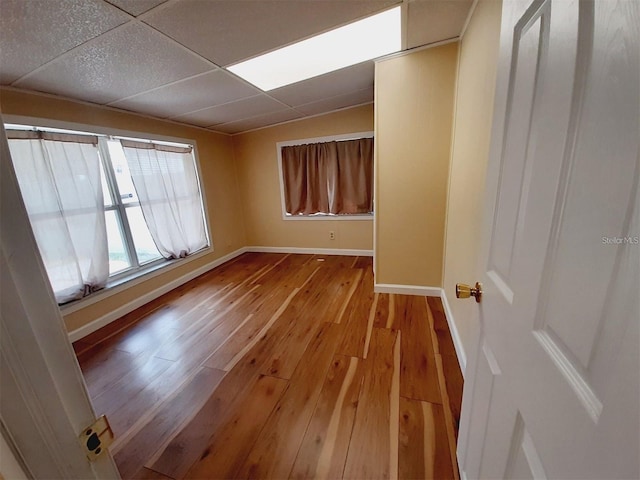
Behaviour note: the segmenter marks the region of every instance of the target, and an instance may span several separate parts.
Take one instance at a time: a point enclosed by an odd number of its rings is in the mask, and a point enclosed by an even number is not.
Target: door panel
[[[494,376],[493,386],[490,403],[488,407],[488,414],[486,430],[483,438],[491,438],[492,442],[486,442],[483,449],[478,478],[499,478],[505,471],[506,459],[511,448],[511,440],[515,429],[518,412],[508,394],[509,385],[500,368],[488,342],[485,342],[482,347],[482,352],[489,365]]]
[[[547,479],[543,466],[532,439],[525,427],[522,417],[518,415],[516,420],[512,437],[510,442],[512,447],[510,451],[504,476],[504,478],[519,479]]]
[[[484,346],[480,350],[475,368],[474,377],[478,387],[473,390],[473,399],[469,417],[468,434],[467,440],[469,444],[474,445],[481,444],[486,434],[487,422],[492,395],[495,383],[500,379],[501,371],[496,360],[488,346]],[[466,454],[462,460],[467,469],[467,474],[472,478],[479,478],[482,459],[482,449],[466,449]]]
[[[638,376],[640,332],[640,220],[638,185],[640,176],[639,134],[640,122],[640,3],[631,1],[514,0],[504,3],[492,149],[487,181],[487,213],[485,217],[485,251],[480,274],[485,290],[480,308],[481,334],[463,404],[470,412],[463,413],[461,469],[468,478],[638,478],[640,382]]]
[[[520,28],[516,27],[514,38],[514,51],[510,68],[512,78],[507,105],[503,152],[501,163],[499,196],[495,215],[490,266],[506,284],[510,279],[511,265],[516,237],[516,231],[519,208],[526,199],[522,187],[527,159],[528,134],[532,115],[539,66],[546,56],[545,35],[548,27],[542,31],[547,15],[542,14],[543,9],[538,9],[531,18],[524,17],[526,21]]]

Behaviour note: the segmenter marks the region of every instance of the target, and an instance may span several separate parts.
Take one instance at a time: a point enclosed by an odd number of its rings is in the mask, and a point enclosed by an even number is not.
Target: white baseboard
[[[69,332],[68,336],[71,342],[74,342],[81,339],[123,316],[168,292],[207,272],[220,265],[231,260],[247,251],[248,250],[244,247],[219,258],[188,273],[120,307],[75,330]]]
[[[402,294],[407,295],[430,296],[434,296],[441,297],[441,288],[437,287],[391,284],[380,284],[376,283],[374,286],[374,292],[379,293]]]
[[[464,378],[467,359],[457,326],[455,321],[444,289],[441,289],[441,298],[445,312],[445,314],[451,335],[458,359],[463,377]]]
[[[364,256],[373,256],[373,250],[345,249],[335,249],[313,248],[291,247],[280,247],[258,246],[249,246],[244,249],[248,252],[273,253],[311,254],[324,255]]]

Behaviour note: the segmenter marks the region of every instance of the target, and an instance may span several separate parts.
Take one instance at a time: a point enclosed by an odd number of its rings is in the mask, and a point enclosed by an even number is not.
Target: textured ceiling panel
[[[182,121],[205,127],[253,117],[258,115],[277,112],[288,108],[265,94],[263,94],[232,102],[204,109],[199,111],[176,117],[175,120]]]
[[[126,11],[132,15],[137,16],[165,2],[167,0],[105,0],[110,3]]]
[[[24,89],[40,91],[115,107],[227,132],[234,133],[373,101],[374,62],[367,62],[264,93],[215,65],[226,66],[368,16],[403,2],[399,0],[0,0],[0,83]],[[412,48],[458,36],[473,0],[403,0],[408,3],[406,24],[408,47]]]
[[[296,107],[296,109],[306,115],[315,115],[339,109],[371,102],[374,100],[374,90],[372,85],[372,87],[362,90],[339,95]]]
[[[109,105],[119,108],[141,112],[151,115],[162,117],[171,117],[202,109],[206,107],[213,106],[256,95],[261,92],[255,88],[249,85],[222,70],[216,70],[166,86],[123,100],[115,102]]]
[[[137,23],[129,24],[105,34],[98,42],[90,42],[80,47],[69,55],[60,58],[34,74],[16,83],[18,87],[58,94],[98,103],[106,103],[206,71],[212,68],[207,62],[184,50],[162,35],[145,25]]]
[[[175,4],[151,13],[144,21],[166,33],[184,45],[221,66],[225,66],[350,22],[378,11],[399,2],[395,0],[378,1],[372,0],[325,0],[321,1],[305,0],[242,0],[219,0],[215,1],[181,0]]]
[[[292,109],[288,109],[282,111],[261,115],[246,119],[214,126],[212,129],[225,133],[233,134],[280,123],[301,118],[301,114]]]
[[[374,76],[375,64],[371,61],[349,67],[274,90],[269,92],[270,95],[292,106],[302,105],[338,95],[347,92],[366,89],[373,86],[374,82]]]
[[[416,47],[455,37],[459,35],[466,19],[473,0],[413,0],[408,6],[407,39],[409,48]]]
[[[0,83],[7,85],[40,66],[84,42],[128,21],[130,17],[123,12],[101,0],[49,0],[45,1],[9,0],[0,0]]]

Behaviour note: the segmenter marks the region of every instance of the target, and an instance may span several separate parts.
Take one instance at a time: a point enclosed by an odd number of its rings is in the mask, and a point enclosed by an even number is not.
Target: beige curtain
[[[362,138],[354,140],[290,146],[283,147],[281,152],[285,201],[286,213],[293,215],[336,214],[365,214],[373,211],[373,138]]]

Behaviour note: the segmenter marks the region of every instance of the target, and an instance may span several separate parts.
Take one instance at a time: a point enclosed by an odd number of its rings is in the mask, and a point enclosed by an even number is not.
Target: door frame
[[[79,433],[96,418],[77,359],[68,338],[64,322],[47,277],[29,221],[12,164],[3,122],[0,115],[0,297],[0,378],[2,395],[0,399],[0,424],[8,442],[15,451],[28,475],[38,478],[120,478],[112,456],[107,452],[94,463],[90,463],[78,439]]]

